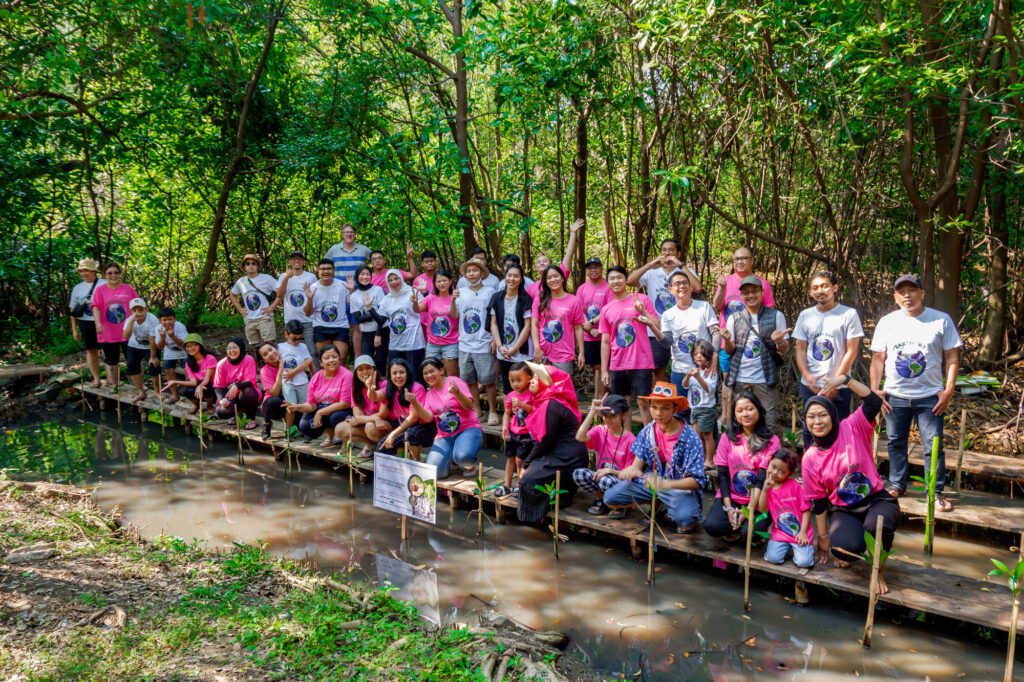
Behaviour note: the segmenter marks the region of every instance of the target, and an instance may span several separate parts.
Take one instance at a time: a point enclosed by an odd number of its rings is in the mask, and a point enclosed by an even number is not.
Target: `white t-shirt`
[[[685,309],[675,305],[667,310],[661,317],[661,330],[663,334],[672,333],[672,372],[683,373],[696,367],[691,356],[696,341],[700,339],[711,341],[711,331],[718,328],[718,316],[708,302],[701,300],[692,300],[691,305]]]
[[[151,313],[147,313],[145,318],[142,323],[135,322],[128,340],[128,346],[138,349],[150,350],[150,339],[155,336],[156,329],[159,327],[159,320]],[[123,323],[122,330],[130,323],[136,320],[134,313]]]
[[[262,317],[261,311],[270,305],[270,299],[277,288],[278,282],[272,275],[261,273],[252,278],[245,276],[238,279],[230,291],[240,298],[242,305],[247,310],[246,317],[251,320]]]
[[[486,288],[490,288],[496,291],[501,287],[504,288],[504,280],[499,278],[492,273],[488,273],[486,277],[483,280],[483,286]],[[470,282],[464,277],[460,277],[456,285],[458,289],[463,290],[470,288]],[[524,288],[528,285],[524,282],[520,287]]]
[[[301,341],[296,345],[286,342],[277,344],[277,349],[281,359],[280,371],[289,371],[296,368],[306,360],[312,360],[305,343]],[[308,377],[305,371],[296,374],[291,380],[285,380],[282,374],[282,381],[297,386],[308,384]]]
[[[820,312],[815,305],[800,312],[792,334],[793,338],[807,342],[806,358],[809,371],[817,377],[831,377],[837,375],[839,366],[846,351],[846,344],[849,339],[864,337],[860,319],[856,310],[838,303],[830,311]],[[801,376],[801,383],[807,385],[806,381]]]
[[[717,359],[714,359],[713,372],[710,373],[702,372],[701,375],[709,388],[705,391],[696,378],[690,378],[687,388],[688,399],[690,403],[690,408],[708,408],[716,406],[716,390],[718,382]]]
[[[79,282],[71,291],[69,302],[69,310],[74,309],[78,304],[83,302],[87,304],[85,313],[76,319],[84,321],[94,321],[94,317],[92,313],[92,296],[95,292],[95,289],[106,284],[106,280],[102,278],[97,278],[94,288],[94,283]]]
[[[176,344],[167,334],[162,352],[162,360],[178,360],[185,359],[187,356],[182,346]],[[173,335],[183,341],[188,332],[186,326],[181,322],[176,320],[173,327]],[[151,335],[155,342],[160,336],[160,332],[163,326],[158,323],[157,328],[152,330]]]
[[[487,323],[489,303],[495,292],[493,288],[486,286],[482,286],[475,291],[468,287],[459,289],[459,295],[456,301],[456,308],[459,314],[459,351],[471,353],[489,353],[492,339]]]
[[[520,288],[524,290],[533,284],[534,280],[529,277],[524,275],[521,283]],[[505,291],[507,287],[504,277],[502,277],[499,282],[497,286],[497,291]],[[485,280],[485,287],[487,284]]]
[[[879,320],[870,347],[871,352],[886,352],[883,390],[890,395],[907,399],[918,399],[934,396],[943,389],[943,361],[944,351],[960,347],[962,343],[953,321],[947,313],[926,307],[918,316],[911,316],[901,309],[888,314]]]
[[[412,307],[410,295],[396,296],[385,295],[378,305],[379,312],[388,319],[388,327],[390,331],[389,349],[397,351],[408,351],[422,349],[426,347],[420,316]]]
[[[295,275],[288,279],[282,302],[285,322],[296,320],[303,323],[312,322],[311,317],[305,314],[304,309],[307,298],[303,287],[307,284],[311,286],[318,280],[317,276],[310,272],[304,270],[301,274]],[[279,277],[276,286],[279,287],[284,280],[286,273],[282,273]]]
[[[767,353],[768,349],[764,346],[760,338],[755,332],[759,331],[757,316],[751,314],[751,322],[752,330],[748,337],[747,342],[740,356],[740,364],[736,381],[743,383],[762,384],[766,382],[764,375],[761,358],[761,353]],[[781,331],[786,329],[785,317],[780,311],[776,310],[776,320],[775,329]],[[727,323],[727,329],[736,343],[735,328],[735,321],[738,315],[734,314],[729,316]],[[783,337],[789,338],[788,334]]]
[[[352,314],[361,312],[365,309],[370,309],[377,308],[379,311],[379,305],[385,295],[384,291],[380,286],[372,285],[366,290],[361,290],[357,288],[349,294],[349,307]],[[360,329],[364,332],[375,332],[378,327],[376,321],[371,320],[359,324]]]
[[[674,269],[667,274],[661,266],[648,269],[640,278],[639,282],[652,302],[657,313],[660,317],[668,310],[676,306],[675,296],[668,288],[669,276],[676,270]],[[648,337],[655,337],[652,329],[648,328]]]
[[[312,305],[312,317],[314,327],[336,329],[349,327],[348,319],[345,312],[348,294],[348,290],[340,280],[334,279],[330,285],[326,286],[318,281],[312,285],[311,289],[313,294]]]
[[[503,345],[510,346],[515,343],[522,331],[517,321],[515,312],[516,306],[516,300],[504,299],[504,320],[497,320],[499,328],[499,337]],[[532,360],[532,341],[528,334],[526,340],[516,353],[513,353],[507,361],[514,362]],[[531,312],[528,306],[523,313],[524,322],[531,317]],[[495,353],[498,360],[507,360],[499,351]]]

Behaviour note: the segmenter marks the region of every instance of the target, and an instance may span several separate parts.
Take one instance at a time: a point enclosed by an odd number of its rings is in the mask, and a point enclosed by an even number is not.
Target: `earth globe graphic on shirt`
[[[592,324],[598,319],[600,312],[600,307],[596,304],[591,304],[586,307],[585,316],[588,322]]]
[[[431,332],[434,336],[441,337],[447,336],[451,330],[451,322],[448,317],[442,316],[437,316],[431,323]]]
[[[106,312],[106,318],[108,322],[113,323],[120,324],[126,319],[127,313],[123,305],[115,302],[108,306]]]
[[[655,297],[655,308],[659,315],[663,314],[667,310],[671,308],[675,305],[675,296],[666,291],[661,291]]]
[[[285,370],[290,370],[295,369],[298,365],[298,359],[293,356],[289,356],[284,359],[283,365]]]
[[[548,320],[545,324],[542,331],[543,338],[550,343],[554,343],[560,340],[563,336],[564,332],[560,320]]]
[[[438,429],[445,434],[451,434],[458,430],[461,424],[461,420],[456,412],[452,410],[446,410],[437,417]]]
[[[336,305],[332,304],[328,304],[321,309],[320,316],[324,322],[332,322],[338,319],[338,309]]]
[[[749,496],[755,485],[757,477],[755,472],[747,469],[740,469],[733,475],[732,482],[732,489],[740,495]]]
[[[521,408],[516,408],[514,411],[514,420],[517,426],[522,427],[526,425],[527,414],[525,410]]]
[[[515,339],[516,335],[516,328],[510,323],[504,325],[502,335],[503,339],[506,344],[512,343]]]
[[[923,352],[917,351],[906,353],[898,350],[895,361],[895,368],[898,374],[904,378],[913,378],[918,376],[927,368],[927,362]]]
[[[300,307],[304,306],[305,302],[304,294],[300,291],[293,291],[289,296],[289,302],[292,307]]]
[[[744,308],[742,301],[738,300],[733,300],[726,303],[724,309],[724,316],[726,320],[733,314],[740,311]]]
[[[812,357],[818,361],[825,361],[830,359],[834,356],[835,350],[833,342],[830,338],[821,336],[815,339],[812,348]]]
[[[696,406],[703,402],[704,398],[704,391],[696,380],[691,379],[689,387],[689,397],[691,406]]]
[[[405,314],[401,313],[397,313],[389,320],[389,327],[392,333],[396,335],[402,334],[407,328],[407,322]]]
[[[752,335],[748,340],[743,352],[744,356],[748,358],[759,358],[762,352],[762,344],[760,339]]]
[[[626,322],[624,322],[617,325],[615,338],[616,344],[621,348],[627,348],[631,346],[636,339],[636,334],[632,325]]]
[[[846,504],[851,505],[859,503],[871,493],[871,486],[870,481],[867,475],[859,471],[852,471],[845,475],[841,480],[837,488],[836,494],[838,498]]]
[[[259,295],[254,292],[247,292],[244,296],[244,300],[246,308],[251,311],[257,311],[260,307],[261,301]]]
[[[798,534],[800,530],[800,522],[795,513],[787,511],[782,513],[777,517],[775,525],[777,529],[786,535],[795,538]]]
[[[468,312],[463,318],[463,328],[466,333],[470,334],[474,334],[480,330],[482,325],[480,315],[476,312]]]
[[[697,338],[695,333],[684,333],[686,334],[681,334],[677,341],[677,348],[682,352],[692,354]]]

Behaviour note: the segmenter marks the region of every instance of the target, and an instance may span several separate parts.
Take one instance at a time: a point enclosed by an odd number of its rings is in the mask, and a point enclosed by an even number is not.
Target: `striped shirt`
[[[370,254],[370,250],[367,246],[356,243],[351,250],[345,249],[343,243],[339,242],[331,247],[326,253],[324,257],[333,261],[335,268],[335,277],[344,282],[347,276],[354,276],[356,270],[366,263]]]

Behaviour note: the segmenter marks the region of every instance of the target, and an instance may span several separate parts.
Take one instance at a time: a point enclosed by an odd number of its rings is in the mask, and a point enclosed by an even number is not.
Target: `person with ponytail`
[[[424,322],[423,327],[426,338],[425,358],[441,358],[444,363],[447,374],[451,376],[458,376],[459,366],[459,330],[457,320],[451,316],[452,290],[453,278],[449,271],[442,269],[434,273],[431,289],[415,306],[416,312],[420,313]]]
[[[286,421],[285,429],[290,428],[294,415],[287,413],[285,406],[286,402],[283,392],[283,380],[284,374],[282,357],[274,344],[267,342],[260,342],[253,351],[263,364],[259,372],[260,381],[264,392],[263,399],[260,405],[260,411],[264,421],[262,436],[270,439],[273,419],[282,419]]]
[[[432,417],[423,418],[413,405],[422,405],[427,393],[423,385],[413,380],[413,371],[405,360],[397,359],[388,364],[387,381],[383,390],[378,390],[376,400],[386,405],[387,417],[394,427],[377,446],[377,450],[389,454],[395,454],[408,443],[409,455],[419,461],[422,448],[432,446],[437,435],[437,427]]]
[[[373,358],[368,355],[360,355],[355,361],[350,393],[352,415],[335,428],[335,437],[342,442],[352,441],[364,444],[363,455],[383,437],[394,425],[385,417],[386,412],[381,402],[375,400],[382,382],[378,382],[378,376]]]
[[[236,412],[249,420],[245,427],[248,431],[254,429],[258,426],[253,420],[256,414],[261,395],[257,382],[256,364],[252,356],[247,354],[245,340],[238,336],[229,340],[226,346],[226,356],[217,365],[213,384],[217,399],[215,416],[219,419],[234,419]]]
[[[534,362],[552,364],[568,374],[572,373],[574,359],[581,370],[585,363],[583,348],[583,328],[584,318],[582,305],[578,298],[565,290],[566,279],[562,271],[553,265],[543,271],[540,280],[539,297],[533,301],[531,313],[534,322],[531,331],[534,347]]]
[[[510,263],[505,270],[504,288],[493,294],[488,308],[489,326],[496,351],[496,356],[504,393],[507,395],[513,391],[509,376],[512,365],[531,359],[530,335],[532,326],[532,299],[524,290],[524,272],[521,266],[516,263]]]

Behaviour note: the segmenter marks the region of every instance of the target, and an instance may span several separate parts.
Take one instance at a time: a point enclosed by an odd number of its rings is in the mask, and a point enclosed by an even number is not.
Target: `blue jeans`
[[[457,465],[465,469],[477,463],[477,454],[482,444],[482,430],[477,427],[470,427],[454,436],[439,437],[435,439],[432,447],[427,457],[427,464],[437,466],[437,479],[443,479],[448,476],[450,464],[453,458]]]
[[[791,548],[793,552],[793,561],[796,566],[803,568],[811,568],[814,564],[814,554],[815,544],[810,544],[801,546],[794,542],[787,542],[783,541],[769,540],[767,544],[766,551],[764,557],[765,561],[775,564],[783,564]]]
[[[849,388],[843,387],[839,389],[838,394],[833,402],[836,408],[838,419],[841,421],[850,415],[851,409],[851,401],[852,393]],[[802,404],[805,412],[808,401],[817,394],[817,391],[813,391],[801,383],[800,385]],[[807,429],[805,421],[802,418],[803,424],[803,441],[805,449],[810,446],[812,437],[810,433]]]
[[[667,509],[669,518],[679,526],[683,528],[689,527],[700,518],[700,501],[695,491],[672,489],[658,491],[658,500],[664,504]],[[651,494],[642,478],[625,481],[621,481],[606,491],[603,498],[606,505],[613,507],[622,507],[627,506],[635,502],[641,504],[651,502]]]
[[[676,386],[677,395],[683,396],[687,396],[687,390],[683,388],[682,383],[686,375],[670,370],[670,382]],[[675,413],[675,417],[686,423],[690,423],[690,410],[692,409],[688,407],[686,410]]]
[[[930,468],[932,441],[934,437],[939,437],[939,443],[936,479],[936,491],[943,491],[946,474],[945,460],[942,440],[944,416],[932,414],[932,408],[938,403],[938,396],[916,399],[905,399],[890,395],[887,399],[893,409],[886,417],[886,425],[889,462],[889,480],[899,491],[905,491],[908,483],[908,439],[912,421],[916,421],[924,449],[924,464],[926,475]]]

